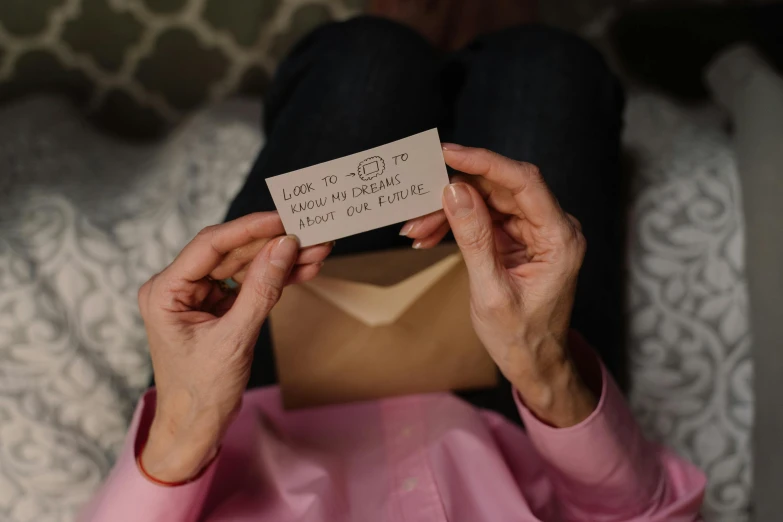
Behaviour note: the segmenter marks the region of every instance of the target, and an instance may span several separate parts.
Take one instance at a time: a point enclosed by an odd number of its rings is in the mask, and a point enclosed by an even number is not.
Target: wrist
[[[519,394],[524,404],[539,420],[557,428],[566,428],[580,423],[589,417],[597,406],[597,398],[583,382],[575,368],[571,367],[551,375],[548,380],[522,381],[511,382]]]
[[[597,405],[597,396],[584,381],[569,353],[565,343],[543,343],[535,348],[533,359],[526,357],[525,363],[517,365],[517,371],[509,376],[509,380],[519,394],[526,407],[542,421],[554,427],[562,428],[575,425],[586,419],[594,410]],[[525,350],[529,355],[532,351]]]
[[[174,425],[163,416],[156,415],[150,427],[149,433],[138,460],[145,473],[156,480],[168,483],[182,483],[194,479],[214,459],[220,445],[221,431],[218,427],[202,424],[196,424],[189,427]]]

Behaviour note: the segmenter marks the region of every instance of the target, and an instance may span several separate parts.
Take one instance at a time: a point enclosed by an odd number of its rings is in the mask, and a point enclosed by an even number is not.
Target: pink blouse
[[[517,400],[526,432],[495,413],[479,410],[449,394],[429,394],[297,411],[283,411],[278,387],[247,391],[240,413],[228,431],[218,457],[196,481],[177,487],[161,487],[145,479],[136,466],[137,439],[144,440],[155,411],[155,390],[151,390],[140,400],[122,453],[107,481],[81,514],[80,520],[100,522],[261,521],[449,522],[598,521],[697,521],[706,479],[698,469],[643,437],[619,390],[603,366],[600,402],[591,416],[576,426],[558,430],[542,423]]]

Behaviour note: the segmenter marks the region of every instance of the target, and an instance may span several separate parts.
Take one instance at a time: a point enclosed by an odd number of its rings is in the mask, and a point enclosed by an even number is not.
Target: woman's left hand
[[[444,144],[444,159],[449,166],[468,175],[457,179],[445,189],[443,197],[444,210],[410,221],[403,229],[404,234],[418,239],[414,247],[425,248],[438,244],[450,227],[462,252],[470,279],[471,317],[475,331],[500,369],[519,392],[529,408],[544,421],[559,427],[574,425],[588,416],[595,409],[596,397],[584,383],[569,354],[569,325],[578,274],[585,250],[585,241],[578,221],[562,210],[534,165],[513,160],[487,150]]]

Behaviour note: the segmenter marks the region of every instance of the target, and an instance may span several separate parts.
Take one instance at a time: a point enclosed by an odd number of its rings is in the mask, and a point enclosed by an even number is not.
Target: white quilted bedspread
[[[136,307],[136,289],[147,277],[161,269],[200,227],[220,221],[263,141],[258,129],[260,106],[250,102],[229,102],[202,112],[164,143],[144,146],[115,142],[82,123],[68,104],[52,99],[32,99],[0,111],[0,321],[0,521],[23,522],[68,521],[107,474],[124,436],[127,420],[150,375],[143,329]],[[742,233],[737,174],[727,140],[712,112],[687,113],[653,96],[636,96],[629,103],[626,144],[635,161],[637,177],[630,243],[631,344],[634,384],[631,401],[644,429],[705,469],[711,478],[705,510],[709,520],[745,521],[750,491],[751,364],[742,253]]]

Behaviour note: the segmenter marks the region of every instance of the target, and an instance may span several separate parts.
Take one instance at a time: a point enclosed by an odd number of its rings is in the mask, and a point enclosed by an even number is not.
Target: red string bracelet
[[[144,477],[151,482],[157,485],[165,487],[178,487],[195,481],[199,479],[209,467],[215,459],[219,453],[219,449],[203,468],[193,477],[183,481],[171,482],[163,481],[154,477],[146,471],[142,463],[141,457],[146,444],[146,440],[141,446],[137,454],[136,459],[137,467]]]

